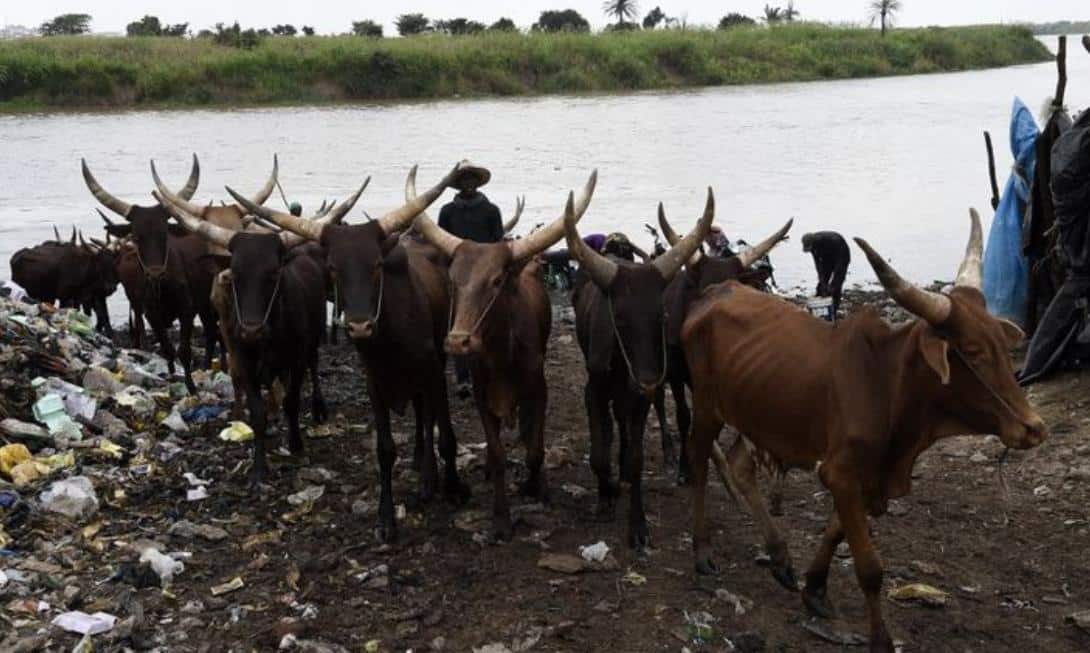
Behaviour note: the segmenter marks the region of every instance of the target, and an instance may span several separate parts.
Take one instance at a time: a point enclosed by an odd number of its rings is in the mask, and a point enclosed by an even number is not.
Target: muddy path
[[[652,419],[645,444],[646,504],[652,539],[651,551],[639,555],[625,547],[626,492],[612,521],[598,519],[582,393],[585,371],[569,320],[557,320],[546,361],[550,395],[546,432],[549,504],[534,504],[516,495],[525,450],[508,433],[509,489],[516,523],[513,541],[497,544],[486,538],[492,488],[484,479],[483,435],[471,401],[451,398],[461,471],[474,493],[466,506],[416,500],[418,477],[412,470],[411,419],[394,419],[398,453],[393,491],[401,514],[399,542],[384,546],[375,537],[378,471],[364,386],[350,346],[328,346],[322,352],[322,375],[333,418],[329,427],[308,430],[304,459],[274,456],[271,484],[255,494],[246,485],[250,449],[216,439],[221,423],[179,437],[182,452],[142,477],[122,468],[100,475],[101,529],[89,536],[77,525],[35,512],[13,532],[17,543],[51,565],[55,585],[40,592],[63,596],[86,613],[101,609],[129,620],[95,640],[97,651],[161,647],[171,651],[275,650],[289,635],[358,651],[469,651],[496,643],[489,651],[845,651],[809,633],[799,597],[782,589],[759,563],[759,535],[747,512],[716,485],[711,487],[708,512],[721,576],[703,579],[692,572],[689,493],[663,465],[658,424]],[[1090,513],[1090,376],[1065,373],[1031,390],[1054,435],[1037,451],[1011,453],[999,474],[1000,446],[995,438],[955,438],[924,454],[916,468],[913,493],[872,524],[887,571],[886,588],[921,581],[950,593],[944,608],[884,600],[889,627],[905,651],[1074,651],[1090,649],[1090,635],[1065,622],[1066,615],[1090,608]],[[787,478],[782,523],[797,571],[806,570],[832,503],[812,473],[795,471]],[[193,554],[168,591],[103,580],[126,561],[133,561],[145,540]],[[818,623],[825,630],[866,635],[866,621],[849,556],[836,557],[830,577],[830,593],[840,612],[838,621]],[[571,575],[538,567],[545,553],[571,554],[602,540],[613,556],[601,568]],[[24,640],[49,650],[70,650],[78,637],[34,626],[34,619],[7,606],[4,617]],[[217,526],[227,536],[211,540],[169,528],[180,520]],[[208,499],[187,502],[186,470],[211,481]],[[286,497],[316,484],[325,491],[314,503],[290,505]],[[238,577],[242,588],[214,597],[210,589]]]

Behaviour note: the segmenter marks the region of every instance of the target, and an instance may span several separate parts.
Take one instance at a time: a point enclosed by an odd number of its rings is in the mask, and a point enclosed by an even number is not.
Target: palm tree
[[[902,9],[902,5],[900,0],[872,0],[870,4],[871,20],[879,20],[881,27],[881,33],[884,37],[888,27],[893,25],[894,19],[894,15]]]
[[[764,8],[765,21],[769,24],[779,23],[783,19],[782,9],[778,7],[772,7],[766,4]]]
[[[799,16],[799,11],[795,9],[793,0],[789,0],[786,9],[783,10],[783,17],[786,22],[791,22]]]
[[[623,26],[629,19],[634,20],[638,15],[638,5],[636,0],[606,0],[603,4],[603,10],[607,16],[616,18],[619,26]]]

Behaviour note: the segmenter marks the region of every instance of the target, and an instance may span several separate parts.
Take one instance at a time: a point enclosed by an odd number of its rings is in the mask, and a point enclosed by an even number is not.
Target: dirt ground
[[[100,609],[133,620],[95,639],[96,650],[232,651],[275,650],[286,635],[342,646],[349,651],[468,651],[492,645],[491,651],[839,651],[845,648],[812,635],[799,597],[781,588],[758,562],[759,535],[745,508],[732,502],[719,484],[710,488],[709,514],[720,577],[696,577],[691,556],[689,493],[662,464],[658,422],[652,418],[646,442],[646,502],[652,550],[637,555],[624,544],[627,501],[622,500],[612,523],[595,519],[596,484],[587,459],[589,444],[581,389],[586,375],[570,321],[558,318],[549,346],[547,372],[550,392],[546,432],[549,504],[532,504],[517,495],[514,486],[524,475],[522,446],[508,433],[510,494],[517,525],[513,541],[496,544],[484,537],[493,496],[484,478],[483,434],[471,401],[451,398],[463,477],[474,493],[466,507],[416,501],[417,475],[411,469],[411,419],[394,420],[400,454],[395,471],[395,502],[405,508],[397,544],[382,546],[375,537],[378,473],[365,388],[350,346],[323,349],[322,372],[334,428],[313,430],[304,460],[274,457],[270,489],[253,495],[246,487],[250,448],[217,440],[220,423],[182,437],[183,452],[142,477],[123,466],[99,489],[101,530],[88,536],[76,525],[36,512],[9,530],[16,543],[52,565],[53,583],[80,588],[68,605],[90,613]],[[957,438],[941,443],[919,459],[913,493],[872,524],[887,571],[886,589],[914,581],[933,585],[951,594],[944,608],[884,600],[888,626],[905,651],[1090,651],[1090,634],[1064,622],[1069,614],[1090,608],[1090,564],[1087,557],[1090,505],[1090,376],[1066,373],[1030,390],[1052,430],[1052,438],[1036,451],[1010,453],[1000,480],[997,463],[1002,448],[994,437]],[[782,523],[797,571],[806,569],[832,504],[813,474],[796,471],[787,478]],[[143,539],[160,543],[161,550],[193,553],[168,591],[105,581],[124,561],[134,561]],[[829,589],[841,617],[818,627],[866,635],[863,604],[848,557],[836,557]],[[78,640],[9,607],[0,610],[28,650],[69,651]],[[538,568],[543,553],[570,553],[601,540],[609,546],[616,564],[572,575]],[[167,532],[180,519],[221,527],[229,535],[217,541]],[[187,502],[185,471],[211,481],[207,500]],[[285,498],[311,485],[324,485],[324,494],[311,505],[291,506]],[[241,577],[242,589],[213,597],[210,588]],[[726,592],[743,597],[740,611]]]

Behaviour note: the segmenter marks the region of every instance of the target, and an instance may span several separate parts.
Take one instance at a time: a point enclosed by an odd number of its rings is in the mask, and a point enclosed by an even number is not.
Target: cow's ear
[[[168,223],[168,233],[176,237],[184,237],[190,233],[187,228],[181,225],[173,223]]]
[[[1007,341],[1009,347],[1014,348],[1021,344],[1025,338],[1025,333],[1017,324],[1005,319],[1000,319],[999,321]]]
[[[919,345],[921,354],[927,363],[939,377],[943,385],[948,385],[950,381],[950,366],[948,357],[949,347],[947,341],[939,337],[929,330],[921,336]]]
[[[110,235],[117,238],[123,238],[129,236],[131,232],[131,224],[110,224],[105,227],[106,232]]]

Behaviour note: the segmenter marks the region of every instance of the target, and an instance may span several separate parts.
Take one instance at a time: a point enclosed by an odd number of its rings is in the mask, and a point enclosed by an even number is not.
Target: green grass
[[[431,36],[402,39],[369,39],[354,37],[271,38],[249,51],[214,45],[211,41],[148,37],[58,37],[0,42],[0,112],[50,108],[107,108],[319,102],[614,91],[847,78],[975,69],[1049,60],[1050,55],[1025,26],[992,26],[895,30],[882,39],[876,30],[803,23],[772,28],[742,28],[726,31],[696,30],[593,34],[544,34],[492,33],[459,37]]]

